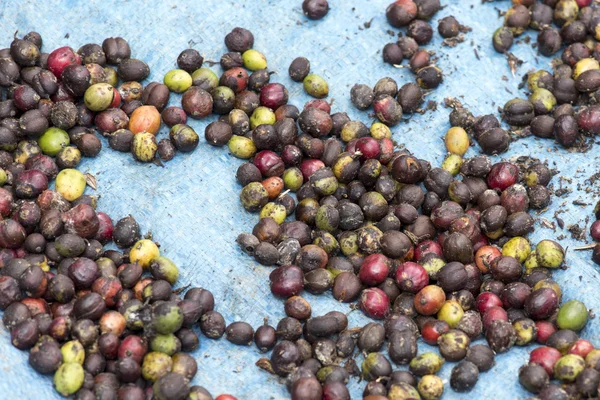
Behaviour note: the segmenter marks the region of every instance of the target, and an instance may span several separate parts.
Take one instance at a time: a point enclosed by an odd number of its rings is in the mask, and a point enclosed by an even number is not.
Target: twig
[[[590,244],[583,246],[574,248],[574,250],[579,251],[592,249],[596,247],[596,244]]]

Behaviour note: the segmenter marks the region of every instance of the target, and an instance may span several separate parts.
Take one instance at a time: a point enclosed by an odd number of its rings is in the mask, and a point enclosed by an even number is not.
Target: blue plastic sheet
[[[301,14],[301,0],[289,1],[245,0],[230,1],[214,0],[117,1],[109,0],[58,0],[48,1],[6,0],[0,1],[0,42],[7,47],[17,29],[20,35],[34,29],[43,35],[45,52],[66,44],[76,49],[87,42],[101,43],[106,36],[122,36],[130,42],[134,57],[147,61],[152,71],[150,80],[162,81],[163,74],[176,66],[176,56],[188,46],[199,50],[207,60],[218,60],[225,49],[223,38],[235,25],[251,29],[256,37],[255,47],[267,56],[273,80],[284,83],[290,91],[290,102],[300,107],[308,100],[300,84],[292,82],[286,74],[290,61],[301,55],[311,59],[312,70],[328,79],[333,111],[347,111],[351,118],[370,124],[372,116],[354,109],[349,101],[349,90],[355,82],[374,85],[379,78],[390,75],[402,85],[415,79],[408,69],[383,64],[380,52],[385,43],[394,42],[398,31],[386,23],[385,9],[389,0],[355,1],[330,0],[331,10],[323,21],[309,21]],[[258,327],[266,316],[274,323],[284,316],[282,302],[272,297],[267,280],[271,268],[261,266],[240,252],[234,241],[239,232],[250,231],[257,218],[241,209],[235,173],[240,161],[229,155],[226,148],[212,148],[203,140],[204,127],[215,118],[189,122],[202,138],[195,153],[180,155],[163,167],[136,163],[130,155],[111,151],[103,138],[104,149],[97,158],[83,160],[80,170],[96,175],[100,208],[116,220],[132,213],[145,231],[151,231],[161,246],[161,252],[181,266],[180,286],[188,284],[209,288],[216,297],[216,308],[230,322],[243,319]],[[395,140],[438,166],[446,153],[442,138],[448,127],[449,110],[441,105],[445,97],[456,96],[477,115],[493,113],[508,100],[525,94],[517,88],[523,74],[534,68],[550,68],[550,62],[521,40],[514,47],[515,56],[525,61],[512,76],[505,57],[492,51],[491,34],[503,22],[496,7],[508,9],[510,1],[481,4],[481,0],[450,0],[433,20],[454,14],[461,23],[473,29],[457,47],[442,47],[438,33],[428,48],[436,51],[437,63],[445,72],[442,86],[426,98],[439,103],[437,110],[415,115],[392,130]],[[565,234],[560,243],[569,250],[566,264],[570,267],[553,275],[564,290],[564,299],[583,299],[591,310],[600,309],[597,268],[591,263],[589,252],[572,251],[583,243],[571,239],[567,227],[576,223],[588,228],[593,206],[572,205],[576,199],[592,205],[597,199],[586,179],[597,172],[598,145],[585,154],[558,149],[553,141],[528,138],[513,143],[505,158],[526,154],[543,159],[561,172],[553,180],[554,187],[569,188],[568,194],[554,199],[550,209],[536,217],[535,231],[530,237],[532,242]],[[255,347],[235,347],[224,340],[214,341],[201,336],[201,348],[194,353],[200,370],[192,383],[207,387],[213,394],[230,393],[241,399],[283,399],[289,396],[284,384],[253,365],[261,355]],[[27,353],[12,348],[6,329],[0,327],[0,399],[56,399],[51,378],[38,375],[27,364]],[[498,356],[495,368],[483,374],[469,397],[507,399],[528,397],[517,381],[517,369],[528,360],[528,346]],[[349,312],[348,304],[338,304],[330,295],[314,296],[306,294],[316,316],[333,309]],[[561,209],[566,229],[550,229],[541,225],[543,218],[552,223],[557,209]],[[593,318],[582,333],[598,345],[599,324]],[[349,383],[353,399],[361,398],[363,384],[354,379]],[[363,325],[368,320],[359,312],[350,313],[351,326]],[[446,363],[440,374],[447,384],[453,363]],[[446,386],[446,399],[466,398]],[[178,105],[181,96],[171,95],[171,104]],[[466,155],[475,155],[479,149],[475,144]],[[419,352],[433,349],[419,342]],[[162,127],[158,138],[166,137],[168,130]],[[219,65],[212,68],[220,74]]]

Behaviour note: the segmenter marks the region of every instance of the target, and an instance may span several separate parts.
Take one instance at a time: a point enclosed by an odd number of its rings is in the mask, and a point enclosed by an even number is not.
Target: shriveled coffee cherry
[[[388,6],[386,10],[386,16],[389,23],[396,28],[400,28],[407,25],[414,19],[417,17],[417,5],[411,0],[397,0]]]
[[[329,6],[327,0],[304,0],[302,4],[302,9],[304,14],[310,19],[315,20],[319,20],[325,17],[329,10]]]
[[[383,61],[390,64],[395,65],[400,65],[404,57],[402,51],[401,47],[396,43],[389,43],[384,46],[382,51],[383,57]]]
[[[241,322],[235,322],[231,324],[227,327],[225,331],[227,340],[234,344],[243,345],[247,345],[251,344],[254,335],[254,331],[248,323],[239,321]]]
[[[490,370],[494,366],[495,362],[495,355],[491,348],[485,345],[479,344],[470,347],[467,352],[466,360],[471,362],[475,364],[478,368],[480,372],[484,372]]]
[[[558,307],[558,297],[555,291],[549,288],[539,288],[541,289],[534,290],[525,302],[525,310],[528,315],[535,320],[548,318]]]

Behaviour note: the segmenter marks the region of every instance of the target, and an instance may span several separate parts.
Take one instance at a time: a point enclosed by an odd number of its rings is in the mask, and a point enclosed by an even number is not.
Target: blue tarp
[[[226,50],[222,38],[236,25],[253,30],[256,39],[255,47],[267,56],[273,80],[284,83],[290,91],[290,102],[300,107],[308,100],[300,84],[292,82],[287,75],[288,64],[299,55],[310,58],[312,70],[328,79],[333,111],[347,111],[351,117],[369,124],[372,120],[368,113],[355,110],[349,102],[349,90],[355,82],[374,85],[379,78],[391,75],[400,85],[415,79],[409,70],[382,63],[381,47],[395,40],[398,31],[387,24],[384,11],[389,0],[353,1],[330,0],[331,11],[323,21],[309,21],[301,14],[301,0],[289,1],[264,0],[205,1],[177,0],[151,1],[77,0],[30,1],[4,0],[0,2],[0,42],[7,47],[17,29],[20,35],[35,29],[44,37],[44,52],[66,44],[76,49],[89,42],[101,43],[106,36],[122,36],[130,42],[134,57],[147,61],[152,71],[150,80],[162,81],[163,74],[175,67],[178,53],[190,46],[200,51],[207,60],[218,60]],[[203,140],[204,127],[215,118],[189,122],[202,138],[196,152],[177,156],[163,168],[135,162],[130,155],[111,151],[103,138],[104,149],[97,158],[84,160],[79,168],[96,176],[100,198],[99,209],[118,219],[132,213],[146,232],[151,230],[163,253],[181,266],[180,285],[190,284],[210,289],[216,297],[216,307],[228,321],[245,320],[258,327],[266,316],[274,323],[284,316],[282,302],[272,297],[267,280],[271,268],[261,266],[240,252],[234,241],[239,232],[250,231],[258,217],[242,210],[238,198],[240,188],[234,177],[240,161],[229,155],[226,148],[212,148]],[[473,29],[457,47],[441,47],[438,33],[428,48],[435,51],[438,65],[444,70],[444,84],[426,97],[439,103],[437,110],[415,115],[392,130],[396,141],[438,166],[446,155],[442,138],[448,127],[449,110],[440,105],[445,97],[456,96],[477,115],[493,113],[509,99],[525,95],[518,88],[522,75],[534,68],[550,69],[550,61],[522,40],[514,46],[514,54],[525,62],[512,77],[505,57],[492,51],[491,34],[503,22],[496,7],[508,9],[510,1],[481,4],[481,0],[450,0],[433,21],[454,14],[461,23]],[[538,157],[560,171],[552,183],[570,190],[564,197],[554,198],[551,208],[537,216],[532,242],[565,234],[561,244],[569,249],[566,262],[569,268],[553,274],[563,289],[564,299],[583,299],[591,310],[600,310],[597,267],[590,261],[590,253],[571,250],[584,243],[572,240],[566,228],[574,223],[589,227],[593,206],[572,205],[576,199],[592,205],[597,199],[586,179],[597,172],[598,145],[585,154],[559,149],[553,141],[529,138],[513,143],[505,158],[521,155]],[[214,341],[201,336],[201,348],[194,353],[200,369],[192,383],[206,386],[213,394],[230,393],[241,399],[281,399],[289,397],[284,385],[253,365],[261,355],[255,347],[236,347],[224,340]],[[51,378],[36,374],[27,364],[27,353],[11,347],[7,330],[0,328],[0,399],[46,399],[60,397],[53,391]],[[483,374],[469,398],[523,399],[529,395],[518,385],[517,372],[533,347],[524,347],[498,356],[495,368]],[[306,294],[316,316],[333,309],[349,312],[348,304],[338,304],[330,295],[314,296]],[[542,218],[552,222],[559,208],[566,229],[551,229],[541,226]],[[599,324],[593,318],[582,334],[598,344]],[[351,326],[363,325],[368,321],[359,311],[350,314]],[[353,380],[350,386],[353,399],[361,398],[363,384]],[[440,374],[447,384],[453,363],[446,363]],[[446,399],[466,398],[464,394],[456,394],[446,385]],[[171,95],[171,104],[179,105],[181,96]],[[479,150],[474,144],[466,156],[476,155]],[[166,126],[158,134],[159,139],[168,136]],[[419,342],[420,352],[432,349]]]

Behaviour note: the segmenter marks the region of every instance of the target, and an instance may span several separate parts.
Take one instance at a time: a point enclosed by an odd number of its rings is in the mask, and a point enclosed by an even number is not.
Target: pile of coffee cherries
[[[532,134],[540,138],[553,138],[562,146],[568,148],[582,146],[586,137],[592,137],[600,133],[600,108],[597,104],[600,85],[600,56],[598,40],[597,27],[600,22],[600,9],[591,6],[592,0],[554,0],[538,2],[533,0],[515,2],[505,15],[504,25],[495,32],[493,38],[494,49],[499,52],[507,52],[513,44],[514,38],[521,35],[530,28],[538,31],[536,47],[541,55],[549,57],[561,54],[559,59],[554,60],[552,72],[541,70],[527,73],[527,87],[529,94],[528,99],[516,98],[503,105],[502,118],[507,124],[522,130],[521,136]]]
[[[0,304],[3,326],[10,331],[11,344],[21,350],[29,350],[29,365],[40,374],[54,374],[54,388],[63,396],[75,395],[76,399],[116,398],[141,399],[154,396],[158,399],[185,399],[189,395],[199,399],[212,399],[205,388],[188,384],[197,372],[197,361],[187,353],[199,348],[199,338],[192,328],[197,325],[208,338],[219,338],[226,330],[224,318],[214,309],[214,299],[210,291],[200,288],[189,289],[182,297],[182,290],[172,288],[179,276],[178,268],[171,260],[161,255],[158,246],[152,241],[141,237],[139,226],[131,215],[114,224],[107,214],[96,210],[96,198],[86,195],[70,196],[68,201],[60,192],[46,189],[39,192],[36,181],[25,181],[24,176],[43,173],[36,169],[27,169],[18,176],[15,183],[0,188],[0,235]],[[112,240],[122,251],[110,250],[103,247]],[[228,326],[228,335],[235,337],[235,328],[240,322]],[[61,184],[76,185],[72,180]]]
[[[587,340],[579,338],[576,332],[584,325],[587,317],[587,310],[582,303],[572,300],[562,306],[557,316],[559,326],[563,325],[562,329],[556,331],[552,325],[538,326],[537,342],[544,345],[531,351],[528,363],[519,370],[519,382],[528,391],[535,394],[541,399],[568,398],[592,398],[598,395],[600,383],[600,363],[600,350],[596,349],[592,343]],[[552,378],[559,381],[561,385],[551,383]],[[570,322],[565,324],[567,318]]]
[[[539,326],[567,327],[556,320],[556,312],[562,310],[560,286],[551,278],[551,270],[562,267],[565,254],[560,244],[546,239],[534,246],[525,238],[535,225],[529,209],[545,209],[550,201],[551,170],[539,161],[493,163],[485,156],[462,159],[469,146],[468,132],[459,126],[452,127],[444,137],[449,154],[440,168],[432,168],[428,162],[393,146],[389,126],[375,122],[370,128],[340,112],[331,114],[331,105],[322,100],[309,101],[300,112],[281,96],[269,119],[249,125],[247,133],[227,135],[230,150],[235,156],[252,159],[238,167],[237,178],[242,186],[240,200],[245,209],[261,215],[252,232],[238,236],[239,247],[265,266],[277,266],[270,274],[271,292],[285,300],[286,317],[274,327],[261,327],[277,343],[269,359],[260,359],[258,366],[288,378],[292,398],[316,398],[329,393],[341,393],[339,398],[349,398],[345,386],[352,371],[356,347],[367,355],[359,373],[369,382],[365,394],[395,399],[407,393],[438,399],[444,386],[435,375],[445,361],[459,362],[453,370],[450,383],[455,391],[469,391],[475,384],[479,375],[493,366],[493,354],[535,341]],[[346,317],[337,312],[311,318],[311,306],[300,296],[303,290],[315,294],[330,292],[338,301],[352,303],[367,316],[378,321],[361,328],[348,328]],[[434,353],[417,354],[419,334],[428,344],[439,344],[442,357]],[[489,346],[468,346],[478,336],[484,335]],[[409,364],[411,372],[393,372],[392,364]],[[386,342],[390,360],[380,352]],[[485,127],[491,119],[483,118],[476,124]],[[581,327],[588,321],[586,309]]]
[[[426,45],[432,40],[434,32],[429,22],[441,8],[440,0],[396,0],[387,7],[386,12],[387,21],[395,28],[406,28],[406,35],[400,37],[396,43],[389,43],[384,46],[382,53],[384,62],[394,65],[401,65],[404,59],[409,59],[410,70],[416,75],[416,80],[420,87],[427,89],[434,89],[442,82],[443,76],[442,71],[436,66],[432,64],[431,54],[420,47]],[[460,27],[454,17],[449,17],[439,24],[439,32],[445,37],[452,38],[458,36]]]
[[[424,91],[433,89],[439,86],[443,79],[442,71],[433,64],[432,53],[420,47],[428,44],[433,36],[433,29],[427,21],[431,19],[441,7],[439,0],[398,0],[388,6],[386,16],[389,23],[396,28],[401,28],[407,26],[406,36],[401,36],[396,43],[387,43],[382,52],[384,62],[397,66],[401,65],[404,59],[408,59],[410,69],[416,76],[416,83],[406,83],[399,89],[395,80],[388,77],[379,80],[373,88],[365,84],[355,84],[350,91],[350,97],[353,104],[358,110],[368,110],[372,106],[377,119],[382,123],[388,126],[395,126],[402,120],[403,114],[410,114],[422,111],[421,106],[424,99]],[[441,36],[448,40],[456,39],[466,28],[458,23],[455,17],[447,16],[439,21],[438,30]]]
[[[169,86],[152,81],[144,88],[140,82],[149,77],[150,69],[144,61],[132,58],[129,44],[122,38],[108,38],[100,45],[91,43],[83,46],[77,51],[69,47],[60,47],[49,54],[41,52],[42,39],[35,31],[21,39],[15,39],[7,49],[3,49],[0,67],[0,86],[6,88],[7,99],[0,103],[0,149],[7,151],[17,150],[23,159],[40,153],[55,158],[58,168],[75,168],[83,156],[94,157],[101,151],[102,143],[96,135],[95,129],[108,138],[110,147],[118,151],[131,152],[136,159],[143,162],[155,161],[157,151],[163,161],[171,160],[177,151],[186,152],[194,150],[199,142],[198,135],[186,123],[188,114],[194,118],[201,118],[204,102],[204,93],[191,90],[182,100],[183,109],[164,109],[169,100],[170,91],[178,91],[183,87],[180,81],[173,83],[173,75],[166,75],[165,81]],[[171,127],[168,140],[155,141],[162,122]],[[198,54],[192,61],[192,55],[180,62],[189,67],[200,68],[203,58]]]
[[[93,126],[109,135],[111,146],[130,151],[141,161],[151,161],[155,156],[147,151],[160,124],[159,111],[167,102],[169,90],[162,90],[163,84],[152,83],[143,90],[139,82],[149,74],[143,61],[131,59],[128,43],[120,38],[105,39],[103,46],[88,44],[76,52],[66,46],[47,54],[40,53],[42,38],[33,31],[21,39],[15,38],[9,49],[0,50],[0,83],[9,98],[0,103],[0,304],[3,325],[10,333],[12,345],[21,350],[29,350],[29,365],[40,374],[54,375],[54,387],[59,394],[83,400],[101,398],[213,399],[204,387],[189,385],[197,370],[196,360],[186,353],[199,348],[199,338],[192,328],[199,325],[205,336],[215,339],[225,334],[234,342],[246,325],[238,322],[227,326],[221,314],[214,310],[214,299],[210,291],[201,288],[173,289],[179,275],[177,265],[162,255],[154,242],[141,236],[138,223],[130,216],[113,223],[108,214],[96,210],[98,198],[84,194],[88,178],[75,169],[82,155],[93,157],[101,150],[101,142],[93,132]],[[168,140],[178,151],[192,150],[184,121],[178,121]],[[112,241],[120,251],[105,248]],[[108,63],[118,65],[117,70],[104,65]],[[118,77],[126,82],[117,88]],[[216,398],[224,400],[234,398],[226,395]],[[54,179],[55,190],[48,189]],[[129,139],[122,141],[124,131]]]
[[[177,59],[178,69],[167,72],[162,83],[139,84],[150,72],[144,61],[132,59],[128,43],[119,37],[84,46],[78,52],[62,47],[43,57],[40,36],[32,32],[0,52],[0,85],[6,86],[9,99],[0,103],[0,213],[0,302],[14,347],[31,350],[29,363],[39,372],[53,375],[57,392],[83,399],[106,396],[130,398],[212,399],[204,388],[188,386],[197,369],[196,361],[185,353],[198,347],[199,340],[192,328],[198,324],[204,336],[257,347],[271,356],[258,360],[258,367],[285,378],[293,399],[350,399],[346,385],[353,374],[367,381],[364,395],[368,400],[413,398],[440,399],[445,385],[436,374],[445,362],[455,362],[449,385],[458,393],[472,390],[480,374],[493,368],[495,354],[537,341],[566,354],[550,368],[557,380],[576,382],[583,358],[591,357],[575,334],[589,321],[586,305],[574,300],[563,302],[561,288],[552,278],[552,271],[564,266],[565,250],[553,239],[531,244],[526,236],[535,228],[529,210],[544,210],[552,200],[547,186],[553,173],[538,160],[492,162],[486,155],[464,159],[472,132],[486,153],[501,153],[508,145],[508,134],[493,115],[474,118],[467,110],[455,106],[444,142],[449,153],[439,168],[394,145],[390,128],[399,122],[403,112],[417,112],[423,93],[442,73],[428,62],[416,69],[419,85],[408,84],[399,89],[393,78],[382,78],[373,89],[354,86],[351,99],[358,108],[374,107],[379,120],[369,127],[341,112],[332,113],[326,80],[310,72],[310,62],[303,57],[293,60],[288,73],[314,98],[301,109],[289,104],[288,89],[272,80],[265,56],[255,48],[251,31],[235,27],[224,39],[229,51],[220,58],[221,77],[203,66],[203,57],[195,49],[184,50]],[[97,155],[102,143],[89,129],[95,126],[108,137],[111,148],[132,152],[139,161],[170,160],[177,151],[194,151],[200,137],[186,124],[188,116],[201,119],[214,113],[221,116],[205,128],[205,140],[212,146],[227,146],[233,156],[246,160],[237,170],[242,207],[261,216],[251,232],[238,236],[239,247],[261,264],[275,267],[269,276],[272,294],[284,299],[286,316],[273,327],[266,323],[256,329],[244,322],[227,323],[214,308],[214,296],[205,289],[174,290],[179,271],[151,239],[142,239],[137,221],[129,216],[113,224],[109,216],[96,210],[95,198],[85,195],[86,177],[75,169],[80,155]],[[427,20],[440,8],[437,1],[398,0],[387,9],[390,23],[416,7],[407,17],[410,33],[399,46],[428,37]],[[313,317],[310,304],[300,295],[305,292],[331,295],[375,320],[362,327],[349,327],[346,314],[336,311]],[[551,354],[544,352],[534,362],[545,369],[546,379],[537,368],[525,368],[520,380],[529,391],[546,390]],[[523,107],[511,105],[503,117],[522,122]],[[439,346],[439,352],[418,353],[418,336],[427,344]],[[171,92],[183,93],[181,107],[167,107]],[[162,122],[171,127],[169,139],[155,141]],[[488,345],[469,345],[483,335]],[[121,251],[103,249],[112,240]],[[409,371],[394,370],[393,365],[409,365]],[[539,87],[547,75],[531,81]],[[56,177],[56,191],[47,189]],[[234,399],[224,394],[218,400]]]

